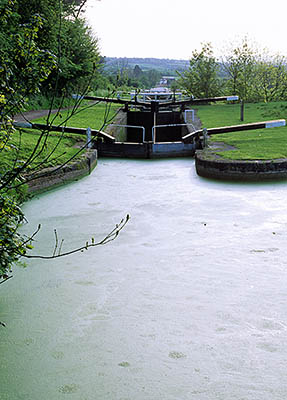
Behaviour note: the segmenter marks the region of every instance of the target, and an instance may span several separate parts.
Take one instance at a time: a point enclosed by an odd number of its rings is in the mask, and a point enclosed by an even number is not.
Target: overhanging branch
[[[29,255],[25,254],[23,257],[31,259],[54,259],[66,256],[87,250],[92,247],[96,247],[98,246],[107,244],[117,238],[119,234],[128,222],[130,218],[128,214],[125,218],[120,221],[120,223],[115,226],[101,241],[97,242],[94,241],[94,238],[91,239],[91,242],[86,242],[85,245],[69,251],[67,252],[61,253],[61,247],[63,242],[63,238],[61,241],[61,245],[59,247],[59,239],[57,234],[54,230],[55,238],[55,244],[52,255],[48,256],[40,255]]]

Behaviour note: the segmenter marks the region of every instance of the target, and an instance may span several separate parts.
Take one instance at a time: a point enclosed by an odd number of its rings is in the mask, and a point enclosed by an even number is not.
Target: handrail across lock
[[[172,127],[176,127],[191,126],[194,131],[196,130],[193,124],[189,123],[189,124],[184,123],[186,124],[172,124],[158,125],[154,125],[152,128],[152,142],[155,143],[156,141],[156,128]],[[145,136],[146,131],[144,126],[127,125],[123,124],[110,124],[106,126],[120,127],[127,128],[142,129],[143,133],[143,136],[142,143],[146,143]]]

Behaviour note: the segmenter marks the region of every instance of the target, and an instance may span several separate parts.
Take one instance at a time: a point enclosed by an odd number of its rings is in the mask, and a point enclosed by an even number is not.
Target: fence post
[[[241,110],[240,115],[240,120],[243,121],[244,121],[244,100],[242,100],[241,103],[240,112]]]

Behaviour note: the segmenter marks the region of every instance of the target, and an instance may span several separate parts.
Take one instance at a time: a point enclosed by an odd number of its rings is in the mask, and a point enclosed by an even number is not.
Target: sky
[[[203,42],[211,42],[217,56],[223,54],[232,43],[239,43],[246,34],[251,42],[256,42],[258,46],[270,49],[273,53],[278,52],[282,55],[287,55],[287,4],[286,0],[274,0],[270,1],[258,0],[199,0],[195,1],[191,0],[88,0],[86,15],[87,19],[99,41],[101,54],[107,57],[142,57],[178,59],[189,59],[194,49],[200,49]]]

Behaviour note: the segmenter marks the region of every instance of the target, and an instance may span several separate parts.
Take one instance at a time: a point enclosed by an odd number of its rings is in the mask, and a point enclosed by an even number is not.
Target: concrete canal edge
[[[230,160],[222,158],[218,153],[218,148],[214,144],[212,147],[208,147],[202,150],[197,150],[195,157],[195,165],[197,174],[202,177],[224,180],[235,181],[261,181],[268,180],[287,179],[287,159],[261,160]],[[220,150],[221,151],[229,149],[223,145]]]
[[[87,150],[85,154],[80,159],[73,162],[70,162],[66,165],[60,168],[58,167],[54,167],[46,168],[28,177],[28,193],[33,195],[52,189],[56,187],[79,179],[85,176],[90,174],[97,164],[98,155],[97,154],[97,150],[93,149],[94,150]]]

